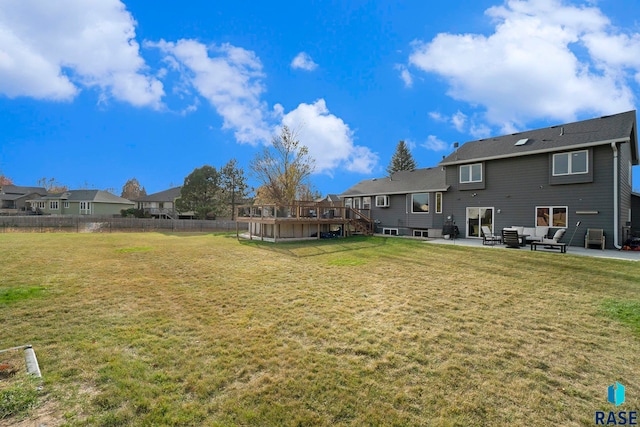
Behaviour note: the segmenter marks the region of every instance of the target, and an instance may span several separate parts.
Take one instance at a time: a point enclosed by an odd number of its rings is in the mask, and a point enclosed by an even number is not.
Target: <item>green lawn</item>
[[[44,377],[38,382],[22,372],[0,379],[0,425],[43,423],[47,425],[95,426],[158,425],[435,425],[439,426],[558,425],[593,426],[595,410],[640,410],[640,263],[572,256],[568,254],[446,246],[394,238],[352,238],[339,240],[271,244],[235,240],[235,236],[204,234],[117,233],[109,234],[0,234],[0,349],[32,343]],[[616,380],[626,386],[626,404],[617,408],[607,402],[607,387]],[[3,352],[0,360],[15,365],[20,358]]]

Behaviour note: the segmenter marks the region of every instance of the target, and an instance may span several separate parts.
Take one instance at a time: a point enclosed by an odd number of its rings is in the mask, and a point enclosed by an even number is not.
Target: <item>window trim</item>
[[[461,165],[459,168],[459,183],[462,184],[480,183],[483,182],[483,172],[482,163],[475,163],[473,164]],[[480,177],[477,181],[473,179],[473,167],[477,165],[480,169]],[[462,175],[462,171],[467,168],[469,169],[469,180],[463,180]]]
[[[366,196],[362,198],[362,209],[371,209],[371,196]]]
[[[390,206],[390,199],[388,195],[376,195],[375,198],[375,206],[377,207],[386,208]],[[379,203],[379,198],[382,198],[382,203]]]
[[[441,192],[436,192],[435,195],[435,213],[438,214],[442,214],[442,209],[443,193]]]
[[[49,203],[49,210],[59,210],[59,201],[55,200],[50,200]]]
[[[397,228],[388,228],[384,227],[383,230],[383,234],[387,235],[391,235],[395,236],[399,235],[399,229]]]
[[[579,150],[568,152],[554,153],[552,157],[552,176],[560,176],[583,175],[589,173],[589,150],[585,149],[586,150]],[[585,164],[585,171],[573,172],[572,155],[579,153],[586,153]],[[567,156],[567,165],[568,173],[556,173],[556,159],[560,156]]]
[[[429,198],[430,193],[426,192],[421,192],[423,193],[411,193],[411,213],[414,214],[428,214],[430,211],[429,207],[430,201],[430,196]],[[426,211],[422,210],[423,211],[415,211],[414,208],[414,196],[416,196],[417,195],[426,195]]]
[[[569,220],[569,216],[568,218],[569,213],[568,206],[554,206],[548,205],[550,206],[541,205],[543,206],[536,206],[534,214],[535,214],[534,221],[535,226],[547,226],[551,228],[568,228]],[[565,225],[558,225],[553,222],[553,213],[554,209],[564,209],[565,213]],[[547,225],[542,224],[538,224],[538,209],[548,209],[549,215],[551,219],[551,223]]]

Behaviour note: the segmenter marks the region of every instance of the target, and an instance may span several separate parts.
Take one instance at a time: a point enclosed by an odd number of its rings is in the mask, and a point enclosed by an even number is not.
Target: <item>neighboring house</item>
[[[387,177],[364,180],[340,194],[345,207],[355,209],[371,219],[375,225],[375,232],[392,235],[406,235],[420,237],[441,237],[445,219],[443,213],[443,195],[448,187],[445,181],[445,172],[441,167],[416,169],[412,171],[399,171]]]
[[[624,113],[465,143],[440,162],[438,168],[430,169],[434,175],[445,174],[443,183],[433,177],[421,185],[409,176],[392,176],[390,181],[399,181],[398,187],[376,187],[376,182],[386,179],[364,181],[341,194],[346,204],[351,203],[356,207],[364,207],[365,201],[372,208],[371,217],[379,222],[383,232],[414,235],[423,227],[431,234],[432,227],[437,228],[447,220],[459,228],[461,237],[481,238],[481,226],[485,225],[496,231],[512,226],[550,226],[551,230],[566,228],[564,241],[583,246],[586,228],[604,229],[607,248],[618,248],[622,245],[626,226],[638,227],[638,212],[632,217],[632,198],[637,205],[637,197],[632,195],[632,168],[639,163],[636,111]],[[428,210],[420,221],[420,200],[427,200]],[[387,206],[385,215],[376,207]]]
[[[176,199],[180,198],[181,194],[181,187],[174,187],[169,189],[142,197],[135,199],[138,209],[143,210],[145,214],[155,218],[184,219],[193,219],[196,215],[192,212],[178,212],[175,207]]]
[[[47,195],[46,189],[42,187],[30,187],[11,185],[0,186],[0,213],[5,214],[12,214],[25,213],[30,210],[30,206],[27,201],[34,198]]]
[[[102,190],[70,190],[63,193],[48,195],[36,198],[30,199],[31,208],[39,213],[50,215],[81,215],[106,216],[121,215],[121,210],[135,207],[135,203]]]

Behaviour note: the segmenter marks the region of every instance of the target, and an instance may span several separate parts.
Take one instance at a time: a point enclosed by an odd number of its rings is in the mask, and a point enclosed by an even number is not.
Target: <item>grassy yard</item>
[[[416,425],[461,426],[535,425],[592,426],[595,410],[640,410],[640,263],[573,256],[566,254],[435,245],[405,239],[365,238],[282,244],[237,241],[234,236],[206,234],[0,234],[0,349],[32,343],[44,377],[37,381],[22,372],[0,379],[0,425],[34,425],[34,420],[50,426],[203,425]],[[607,402],[607,387],[616,380],[626,386],[626,403],[617,408]],[[0,353],[0,363],[17,364],[21,357]]]

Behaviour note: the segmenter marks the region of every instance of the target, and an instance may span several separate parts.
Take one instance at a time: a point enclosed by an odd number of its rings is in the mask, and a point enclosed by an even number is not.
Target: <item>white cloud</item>
[[[449,149],[450,146],[451,145],[439,139],[433,135],[429,135],[426,141],[421,146],[431,151],[444,151]]]
[[[311,155],[316,161],[316,173],[329,173],[337,167],[341,167],[351,172],[370,173],[377,164],[378,156],[367,147],[354,145],[353,132],[343,120],[329,112],[324,99],[320,99],[312,104],[302,103],[295,109],[286,114],[282,118],[282,123],[297,131],[300,142],[308,148]]]
[[[312,71],[317,68],[318,64],[316,64],[308,54],[304,52],[300,52],[291,62],[291,67],[294,69],[300,69],[308,71]]]
[[[463,113],[459,111],[453,115],[451,119],[451,121],[454,126],[459,132],[463,132],[467,121],[467,116]]]
[[[449,84],[448,95],[474,106],[483,106],[490,123],[506,128],[519,128],[531,119],[546,118],[572,121],[581,113],[614,113],[634,108],[633,78],[640,70],[640,35],[617,34],[606,16],[596,7],[575,7],[558,0],[507,0],[503,6],[489,8],[485,13],[495,21],[495,31],[489,36],[478,34],[439,34],[429,42],[414,42],[409,63],[424,71],[438,74],[446,78]],[[586,47],[587,55],[577,49]]]
[[[194,40],[180,40],[176,43],[163,41],[147,45],[157,47],[168,55],[166,61],[172,69],[180,71],[185,82],[192,87],[214,107],[223,120],[223,128],[233,130],[237,141],[241,143],[259,144],[269,141],[273,131],[267,123],[267,104],[260,99],[265,90],[262,80],[264,76],[261,62],[254,52],[228,44],[207,46]]]
[[[44,2],[37,0],[3,0],[0,4],[0,93],[10,97],[24,96],[52,100],[72,100],[82,87],[97,87],[103,92],[100,99],[113,98],[139,106],[161,107],[161,99],[164,94],[162,83],[155,78],[145,74],[146,68],[135,39],[135,27],[136,23],[120,0],[61,0],[53,2]]]
[[[405,87],[410,88],[413,86],[413,78],[411,74],[405,65],[401,64],[396,64],[394,68],[399,71],[400,71],[400,78],[403,80]]]

